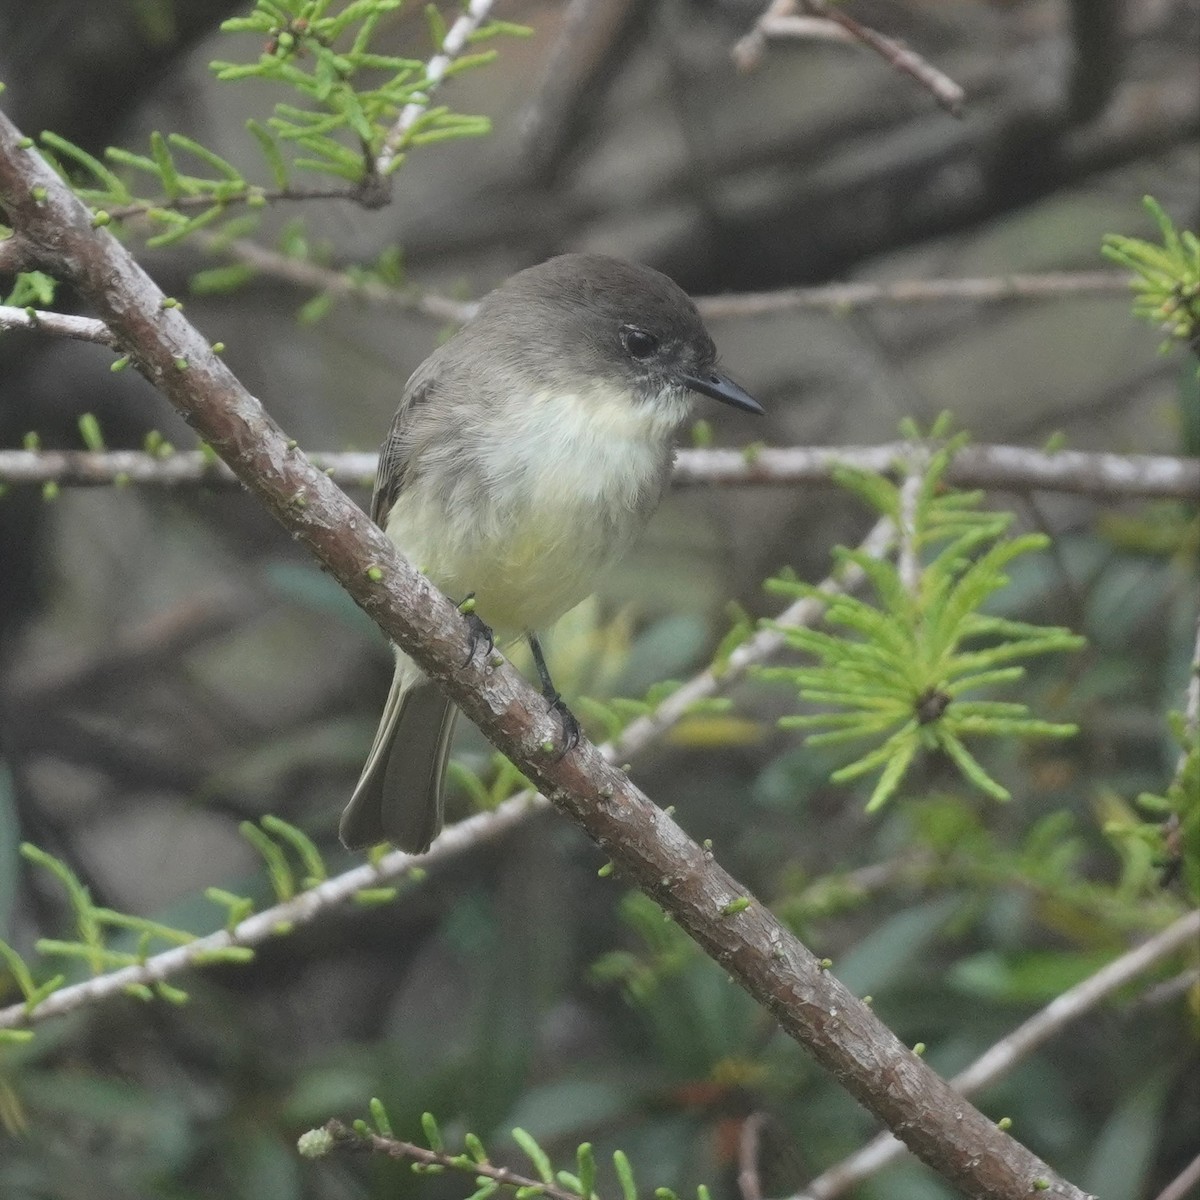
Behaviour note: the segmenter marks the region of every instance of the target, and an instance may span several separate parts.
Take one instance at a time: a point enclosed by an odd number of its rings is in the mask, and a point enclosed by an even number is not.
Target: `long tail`
[[[341,817],[339,832],[342,843],[351,850],[389,841],[402,850],[417,854],[426,850],[443,825],[443,782],[457,709],[435,685],[423,679],[415,683],[405,664],[398,664],[374,743],[353,794]]]

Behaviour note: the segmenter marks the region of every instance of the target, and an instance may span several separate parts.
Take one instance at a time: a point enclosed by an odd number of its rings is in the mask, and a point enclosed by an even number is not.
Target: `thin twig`
[[[997,1081],[1063,1028],[1095,1008],[1100,1002],[1200,936],[1200,909],[1184,914],[1163,931],[1109,963],[1056,998],[990,1048],[950,1082],[959,1094],[968,1096]],[[904,1146],[889,1134],[882,1134],[840,1163],[821,1174],[791,1200],[833,1200],[903,1154]]]
[[[759,1166],[761,1135],[767,1120],[767,1115],[761,1111],[752,1112],[742,1123],[738,1141],[738,1171],[737,1182],[742,1200],[762,1200],[763,1196]]]
[[[993,302],[1101,294],[1129,294],[1131,275],[1112,270],[1068,272],[1020,273],[1005,276],[950,279],[902,280],[890,283],[855,282],[773,290],[768,292],[719,295],[697,298],[697,307],[706,319],[752,316],[791,310],[810,310],[843,313],[879,304],[943,303],[956,301]]]
[[[956,117],[962,117],[965,98],[965,90],[952,79],[919,55],[896,41],[863,24],[822,0],[799,0],[799,6],[809,14],[808,18],[796,15],[797,0],[773,0],[748,33],[734,45],[731,56],[741,70],[752,69],[760,60],[768,40],[775,38],[821,38],[825,40],[852,40],[862,43],[879,55],[894,69],[909,76],[932,94],[939,105]]]
[[[754,69],[760,61],[766,47],[767,37],[765,29],[768,22],[792,16],[795,12],[795,0],[770,0],[769,4],[750,29],[731,49],[731,57],[739,70],[746,71]]]
[[[1185,694],[1185,728],[1189,738],[1194,740],[1200,733],[1200,619],[1198,621],[1189,678]],[[1177,769],[1182,769],[1186,753],[1181,757]]]
[[[1048,452],[1026,447],[980,444],[959,449],[945,476],[954,486],[1019,492],[1055,491],[1103,498],[1172,499],[1200,503],[1200,459],[1165,455],[1135,455],[1067,450]],[[100,451],[0,450],[0,483],[18,487],[54,482],[64,486],[144,485],[154,487],[236,487],[236,476],[212,456],[195,450],[158,454],[126,450]],[[837,468],[845,466],[891,474],[910,448],[904,442],[862,446],[760,448],[751,455],[732,449],[679,450],[672,482],[677,486],[825,486],[832,482]],[[314,452],[309,455],[314,464],[345,488],[369,488],[374,480],[376,457],[372,452]],[[1200,705],[1200,699],[1188,699],[1192,709]]]
[[[310,288],[337,298],[351,298],[419,313],[438,321],[461,324],[470,319],[477,307],[476,303],[459,301],[433,293],[426,293],[410,288],[399,288],[374,280],[363,280],[348,272],[326,267],[307,259],[293,257],[246,239],[229,239],[199,230],[194,237],[213,252],[229,256],[263,274],[306,289]]]
[[[963,301],[990,303],[1091,295],[1128,295],[1131,277],[1128,273],[1112,270],[1030,273],[993,277],[897,281],[892,283],[853,282],[696,298],[697,309],[708,321],[792,311],[821,311],[839,315],[881,304],[941,303]],[[339,296],[357,296],[367,300],[422,313],[440,321],[466,322],[477,310],[477,302],[456,300],[437,294],[361,281],[348,273],[276,252],[245,239],[228,240],[199,230],[200,240],[220,253],[224,253],[272,277]]]
[[[1089,271],[938,280],[908,280],[891,283],[851,283],[702,297],[695,300],[700,313],[710,321],[797,310],[845,313],[874,305],[969,301],[987,303],[1089,295],[1123,295],[1129,291],[1130,276],[1118,271]],[[215,253],[227,255],[265,275],[340,298],[347,297],[415,312],[441,322],[460,324],[470,320],[479,305],[474,301],[464,301],[414,288],[397,288],[273,250],[246,239],[229,239],[199,230],[192,237]],[[0,328],[22,325],[16,314],[26,311],[0,308]],[[46,326],[47,331],[80,336]]]
[[[233,205],[264,202],[272,203],[340,199],[359,200],[360,188],[355,185],[325,188],[306,188],[288,187],[277,189],[267,189],[248,184],[240,191],[216,195],[209,193],[182,195],[169,199],[138,201],[104,210],[112,220],[126,220],[145,216],[156,209],[183,212],[216,207],[225,208]]]
[[[801,0],[805,9],[812,14],[838,23],[852,35],[879,55],[896,70],[909,76],[932,94],[938,105],[955,117],[962,118],[965,101],[965,91],[959,84],[915,52],[896,41],[857,21],[837,7],[832,7],[823,0]]]
[[[846,44],[856,44],[859,40],[840,24],[825,17],[791,15],[765,16],[758,26],[767,40],[778,39],[831,41]]]
[[[898,538],[897,569],[901,585],[915,601],[920,584],[921,567],[917,544],[917,533],[918,503],[924,484],[924,473],[929,455],[922,454],[915,448],[905,459],[903,480],[900,486],[898,505]]]
[[[11,329],[22,329],[101,344],[116,347],[116,340],[106,325],[101,320],[42,310],[0,306],[0,331]]]
[[[549,1197],[553,1200],[579,1200],[578,1193],[519,1174],[505,1167],[498,1167],[486,1161],[473,1161],[463,1154],[452,1154],[427,1148],[392,1137],[375,1134],[360,1134],[348,1128],[340,1121],[330,1120],[321,1128],[333,1138],[334,1147],[354,1151],[382,1154],[395,1160],[466,1170],[480,1181],[487,1180],[511,1190],[528,1189],[529,1194]]]
[[[386,137],[383,148],[373,164],[376,176],[383,178],[387,176],[414,125],[429,106],[431,98],[456,58],[462,53],[472,35],[489,16],[495,0],[471,0],[465,12],[457,18],[446,34],[438,53],[427,62],[425,69],[425,83],[423,94],[408,103],[401,112]]]
[[[1198,1155],[1181,1173],[1160,1192],[1156,1200],[1186,1200],[1190,1196],[1194,1196],[1193,1190],[1200,1184],[1200,1155]]]
[[[1172,1003],[1190,992],[1200,984],[1200,966],[1189,968],[1155,985],[1138,997],[1137,1004],[1140,1008],[1151,1009]]]

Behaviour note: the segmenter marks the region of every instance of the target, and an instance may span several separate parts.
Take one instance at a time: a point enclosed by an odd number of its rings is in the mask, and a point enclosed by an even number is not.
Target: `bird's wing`
[[[390,510],[406,483],[411,450],[410,426],[415,410],[429,402],[436,388],[436,361],[431,358],[419,367],[409,380],[386,437],[380,448],[376,475],[370,510],[371,520],[384,529]]]

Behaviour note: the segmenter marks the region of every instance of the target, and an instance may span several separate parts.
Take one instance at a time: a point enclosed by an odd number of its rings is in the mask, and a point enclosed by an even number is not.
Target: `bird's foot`
[[[581,738],[581,727],[578,720],[557,691],[552,688],[542,691],[549,710],[558,714],[562,727],[562,745],[554,761],[559,761],[578,745]]]
[[[471,663],[482,645],[485,656],[491,653],[495,645],[493,631],[476,613],[474,607],[474,593],[469,593],[458,606],[459,610],[465,617],[468,625],[469,639],[467,656],[462,665],[464,668]]]

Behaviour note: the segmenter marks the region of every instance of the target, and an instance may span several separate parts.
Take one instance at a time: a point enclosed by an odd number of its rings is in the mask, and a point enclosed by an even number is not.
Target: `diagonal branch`
[[[1072,1022],[1084,1016],[1112,994],[1200,936],[1200,910],[1193,910],[1153,937],[1105,965],[1089,977],[1064,992],[998,1042],[950,1081],[962,1095],[970,1095],[1002,1078],[1029,1055]],[[904,1146],[889,1134],[881,1134],[860,1150],[818,1177],[790,1200],[832,1200],[901,1156]]]
[[[89,301],[142,371],[225,461],[287,531],[307,547],[369,616],[434,680],[559,810],[571,817],[612,859],[617,869],[650,896],[855,1097],[903,1138],[912,1151],[973,1198],[1026,1200],[1032,1191],[1047,1191],[1059,1200],[1085,1200],[1085,1195],[963,1099],[832,975],[806,947],[740,884],[586,740],[561,758],[553,751],[557,724],[534,689],[501,658],[462,663],[468,632],[461,612],[397,552],[385,535],[298,450],[176,307],[164,309],[162,292],[107,229],[91,229],[90,214],[39,155],[23,146],[19,131],[0,113],[0,202],[40,259],[67,276]]]
[[[356,899],[361,893],[400,882],[416,867],[435,866],[505,835],[548,802],[541,796],[526,790],[492,809],[449,826],[421,857],[394,850],[371,865],[354,867],[262,912],[251,915],[230,930],[222,930],[146,958],[141,964],[113,971],[57,990],[30,1012],[21,1003],[0,1010],[0,1028],[20,1028],[125,994],[130,987],[154,985],[202,965],[216,953],[235,947],[253,947],[315,919],[327,911]],[[645,750],[687,715],[694,704],[726,691],[755,665],[767,661],[787,645],[781,628],[815,624],[826,605],[816,598],[799,600],[732,652],[723,670],[706,669],[667,697],[654,711],[633,721],[616,741],[599,748],[609,763],[625,762]],[[826,597],[857,586],[865,573],[853,562],[818,586]],[[880,558],[890,547],[893,532],[889,521],[880,521],[859,547],[861,553]]]

